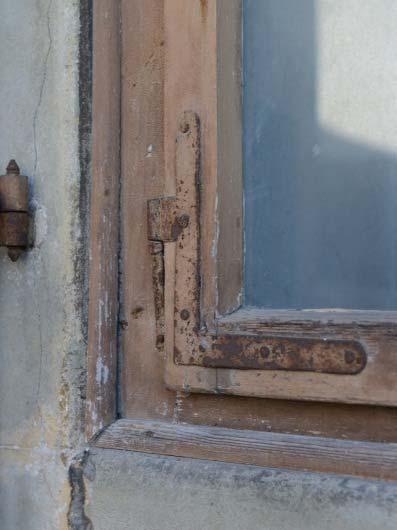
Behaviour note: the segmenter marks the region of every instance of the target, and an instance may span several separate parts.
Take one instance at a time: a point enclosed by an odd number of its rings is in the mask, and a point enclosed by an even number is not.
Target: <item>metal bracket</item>
[[[187,227],[189,223],[189,216],[186,214],[178,214],[177,202],[176,197],[163,197],[154,199],[148,201],[148,240],[153,241],[171,242],[177,240],[183,229]]]
[[[231,333],[219,333],[215,330],[209,330],[201,323],[200,306],[201,277],[200,272],[200,172],[201,168],[200,131],[199,117],[194,112],[185,112],[181,119],[176,140],[176,196],[158,198],[148,201],[148,238],[152,241],[160,241],[164,243],[176,242],[175,266],[174,319],[174,363],[181,365],[192,365],[210,368],[223,368],[249,370],[281,370],[353,375],[362,371],[366,365],[367,356],[362,344],[353,340],[341,340],[306,337],[272,336]]]
[[[12,261],[16,262],[22,252],[27,249],[28,245],[29,224],[28,201],[28,177],[20,175],[20,170],[15,160],[11,160],[7,167],[5,175],[0,176],[0,246],[5,246],[8,250],[8,255]]]

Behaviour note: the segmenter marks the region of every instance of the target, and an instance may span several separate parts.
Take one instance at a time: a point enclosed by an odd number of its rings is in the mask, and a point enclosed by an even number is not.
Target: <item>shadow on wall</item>
[[[344,133],[320,123],[319,109],[325,108],[333,123],[341,122],[346,129],[357,130],[361,138],[374,136],[372,128],[382,127],[382,122],[377,120],[378,104],[385,124],[385,103],[393,76],[397,76],[397,62],[388,77],[389,87],[376,77],[387,65],[388,49],[397,41],[388,25],[379,23],[391,16],[389,2],[380,1],[376,6],[361,5],[356,1],[296,0],[244,0],[244,165],[245,185],[245,304],[269,308],[301,308],[397,309],[396,229],[397,175],[397,154],[355,140],[353,135]],[[365,100],[372,106],[369,110],[357,103]],[[397,109],[389,108],[391,118]],[[371,58],[365,50],[374,52]]]

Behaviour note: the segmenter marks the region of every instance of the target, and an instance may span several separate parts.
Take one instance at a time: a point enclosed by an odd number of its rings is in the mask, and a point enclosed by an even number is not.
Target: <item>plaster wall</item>
[[[0,526],[1,530],[28,529],[52,530],[67,527],[67,513],[70,501],[68,474],[69,463],[81,445],[81,396],[84,386],[84,364],[85,346],[81,299],[84,283],[79,276],[79,265],[86,258],[81,250],[83,227],[81,223],[80,207],[83,185],[79,157],[79,62],[80,4],[79,0],[0,0],[0,166],[3,170],[10,158],[16,158],[23,174],[29,175],[35,246],[15,264],[9,260],[4,249],[0,250],[0,504]]]
[[[397,484],[320,474],[298,473],[248,466],[146,455],[107,450],[99,452],[93,450],[87,464],[87,499],[86,512],[96,530],[296,530],[394,530],[397,526]]]

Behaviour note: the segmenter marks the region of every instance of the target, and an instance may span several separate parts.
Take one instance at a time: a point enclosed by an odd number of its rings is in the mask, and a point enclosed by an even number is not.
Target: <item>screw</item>
[[[356,360],[356,356],[355,353],[349,350],[346,350],[344,355],[345,359],[345,361],[347,364],[351,364]]]
[[[182,228],[186,228],[188,226],[190,219],[188,214],[182,214],[177,217],[177,221],[178,225]]]
[[[180,131],[185,134],[190,130],[190,126],[188,122],[186,121],[182,121],[180,125]]]
[[[260,353],[262,357],[267,358],[270,356],[270,349],[266,346],[262,346],[260,349]]]
[[[185,321],[189,319],[190,317],[190,313],[187,309],[183,309],[180,313],[180,318]]]

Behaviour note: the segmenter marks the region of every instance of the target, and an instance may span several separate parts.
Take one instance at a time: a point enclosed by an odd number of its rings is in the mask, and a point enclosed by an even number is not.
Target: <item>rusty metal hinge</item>
[[[15,160],[11,160],[7,167],[5,175],[0,176],[0,246],[5,246],[8,250],[8,255],[12,261],[17,261],[22,252],[27,249],[29,237],[28,189],[28,178],[20,174],[20,170]]]
[[[169,242],[176,241],[181,233],[189,224],[190,218],[188,214],[179,211],[176,197],[160,197],[148,201],[148,239],[151,241]]]
[[[148,202],[148,238],[151,242],[154,261],[153,274],[158,321],[158,335],[162,335],[164,327],[164,273],[164,261],[158,261],[164,244],[177,241],[175,252],[174,330],[173,335],[174,352],[166,352],[173,356],[174,364],[202,366],[209,368],[227,368],[245,370],[281,370],[353,375],[362,371],[366,365],[367,357],[365,350],[359,342],[352,340],[327,339],[309,336],[305,337],[279,336],[231,332],[223,333],[208,328],[201,322],[200,307],[201,275],[200,266],[200,170],[201,166],[200,137],[200,124],[197,114],[187,111],[182,117],[176,140],[176,196],[156,198]],[[153,242],[157,242],[157,246],[153,248]]]
[[[165,303],[164,294],[164,281],[165,277],[164,262],[164,243],[176,241],[184,229],[188,227],[190,219],[188,214],[179,211],[176,197],[162,197],[153,199],[148,201],[148,237],[150,244],[149,248],[152,259],[152,278],[154,297],[154,303],[157,333],[156,342],[157,349],[162,352],[164,351],[165,328],[164,307]]]

